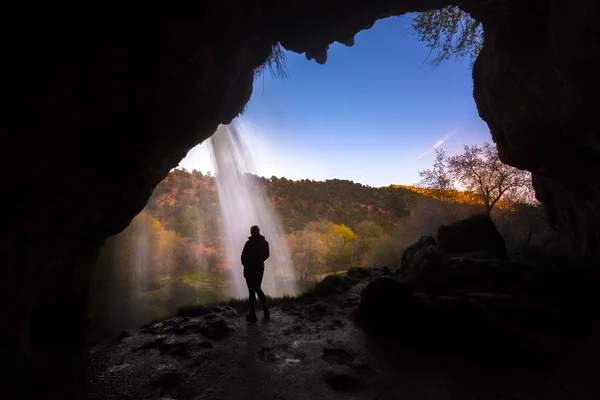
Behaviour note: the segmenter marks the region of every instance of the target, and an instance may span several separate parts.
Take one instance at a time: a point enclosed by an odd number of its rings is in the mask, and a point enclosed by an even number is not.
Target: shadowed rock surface
[[[464,253],[480,251],[487,252],[500,257],[507,257],[507,251],[505,241],[489,215],[474,215],[466,219],[460,220],[448,225],[443,225],[438,228],[437,239],[437,244],[440,249],[448,253]]]
[[[414,297],[413,290],[405,284],[401,283],[390,277],[381,276],[374,279],[364,288],[361,294],[360,303],[357,313],[357,319],[361,325],[372,332],[386,335],[396,335],[399,329],[406,329],[406,325],[409,321],[409,315],[413,310],[413,305]]]
[[[401,264],[396,270],[394,274],[400,281],[419,289],[444,292],[465,289],[503,290],[520,287],[521,283],[528,271],[530,271],[530,266],[506,259],[499,259],[492,255],[485,253],[479,258],[471,258],[472,254],[460,255],[447,254],[438,247],[434,238],[430,236],[423,236],[414,244],[408,247],[403,254]],[[544,276],[542,267],[536,277],[542,280]],[[542,282],[542,287],[546,282]]]
[[[375,269],[344,292],[321,297],[310,296],[300,300],[290,300],[272,308],[272,320],[250,324],[231,307],[213,306],[201,307],[197,315],[169,319],[129,333],[116,341],[94,347],[88,352],[79,375],[72,379],[71,391],[60,390],[62,398],[87,399],[127,399],[150,398],[177,399],[346,399],[464,399],[595,399],[600,393],[596,372],[600,364],[599,321],[592,302],[585,302],[582,297],[573,297],[570,302],[562,301],[560,296],[535,296],[497,291],[466,290],[448,294],[417,292],[385,275],[385,270]],[[216,323],[223,334],[211,335],[207,329]],[[366,312],[369,318],[354,322],[356,313]],[[382,336],[372,329],[366,334],[362,329],[374,327],[388,334]]]

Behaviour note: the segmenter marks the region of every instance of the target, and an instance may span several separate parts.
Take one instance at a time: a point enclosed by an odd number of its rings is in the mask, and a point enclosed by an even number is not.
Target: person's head
[[[256,236],[260,235],[260,228],[256,225],[255,225],[251,227],[250,232],[252,236]]]

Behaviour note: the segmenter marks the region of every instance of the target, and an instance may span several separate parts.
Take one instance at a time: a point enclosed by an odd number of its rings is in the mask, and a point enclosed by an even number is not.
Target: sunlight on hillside
[[[198,171],[174,170],[155,189],[146,207],[123,232],[109,239],[99,261],[105,274],[101,281],[112,287],[109,295],[106,289],[99,290],[98,296],[106,296],[103,301],[119,310],[106,316],[112,326],[131,327],[173,312],[181,305],[223,301],[231,297],[231,282],[228,272],[230,266],[220,234],[221,220],[214,175]],[[435,235],[439,226],[476,213],[485,212],[482,202],[476,194],[466,191],[451,190],[444,193],[445,202],[438,201],[440,194],[433,189],[404,185],[392,185],[376,188],[345,180],[312,181],[252,176],[265,190],[268,205],[281,219],[296,272],[302,287],[306,287],[330,274],[342,272],[354,267],[398,265],[404,249],[424,234]],[[551,235],[539,208],[499,201],[492,215],[512,252],[527,243],[543,243]]]

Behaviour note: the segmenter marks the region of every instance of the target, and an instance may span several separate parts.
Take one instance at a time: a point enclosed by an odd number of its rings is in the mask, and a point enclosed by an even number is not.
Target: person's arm
[[[247,261],[248,246],[248,242],[246,242],[243,249],[241,256],[241,262],[243,266],[245,266]]]
[[[263,261],[265,261],[269,258],[270,254],[269,248],[269,244],[265,239],[265,252]]]

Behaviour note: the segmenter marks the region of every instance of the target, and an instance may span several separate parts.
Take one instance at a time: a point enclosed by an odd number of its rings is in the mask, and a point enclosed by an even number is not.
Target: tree
[[[502,198],[520,202],[527,202],[533,190],[531,184],[531,177],[530,173],[502,163],[499,158],[495,146],[485,142],[482,148],[476,145],[464,147],[464,153],[450,157],[446,162],[451,175],[461,186],[477,195],[489,214]]]
[[[483,45],[483,30],[480,22],[476,21],[466,12],[455,6],[450,6],[442,9],[422,12],[417,14],[412,22],[412,27],[419,41],[424,42],[430,50],[430,56],[434,51],[436,55],[428,62],[435,67],[439,67],[443,62],[452,58],[462,61],[466,59],[474,61]]]
[[[373,246],[376,241],[383,235],[384,231],[381,227],[372,221],[368,220],[364,220],[355,226],[355,232],[357,237],[353,247],[355,259],[354,264],[359,265],[361,264],[364,257]]]
[[[373,241],[371,246],[364,255],[361,261],[361,266],[365,267],[384,266],[389,266],[398,265],[400,262],[402,254],[404,250],[404,246],[402,246],[401,238],[386,234],[385,234]]]
[[[176,228],[176,232],[182,236],[186,238],[193,237],[197,234],[196,226],[192,217],[193,212],[190,208],[183,205],[180,209],[176,216],[176,221],[177,223]]]
[[[201,180],[203,179],[203,175],[201,171],[194,169],[192,171],[192,175],[196,177],[197,179]]]
[[[305,225],[305,231],[316,232],[323,235],[327,233],[329,231],[333,230],[335,225],[334,223],[328,220],[324,219],[320,219],[317,221],[311,221]]]
[[[329,233],[335,238],[338,255],[341,255],[347,247],[348,244],[356,240],[356,236],[352,230],[344,224],[337,224],[333,226],[333,231]]]
[[[309,280],[314,276],[318,269],[326,264],[327,247],[322,239],[322,235],[315,231],[301,230],[288,235],[288,243],[294,264],[294,266],[298,273],[298,277],[302,280]]]
[[[306,231],[315,232],[320,234],[322,240],[325,244],[328,250],[327,255],[327,261],[330,267],[337,265],[349,264],[350,252],[350,246],[347,246],[356,240],[356,236],[352,230],[343,224],[334,224],[333,222],[323,219],[316,221],[312,221],[307,224],[305,228]]]
[[[182,179],[182,188],[185,189],[192,189],[193,187],[193,183],[192,178],[187,176]]]
[[[372,221],[368,220],[364,220],[358,224],[355,228],[356,235],[361,238],[366,239],[372,239],[380,237],[384,232],[383,228],[378,225]]]
[[[421,180],[417,185],[419,187],[430,189],[430,196],[444,203],[448,203],[453,200],[451,191],[454,189],[452,178],[448,169],[447,158],[444,149],[436,150],[435,151],[436,155],[433,167],[432,169],[426,169],[419,172]]]
[[[287,67],[287,55],[283,47],[279,42],[272,46],[271,53],[270,55],[264,63],[255,69],[255,79],[261,76],[268,70],[271,74],[271,78],[284,78],[288,76]]]

